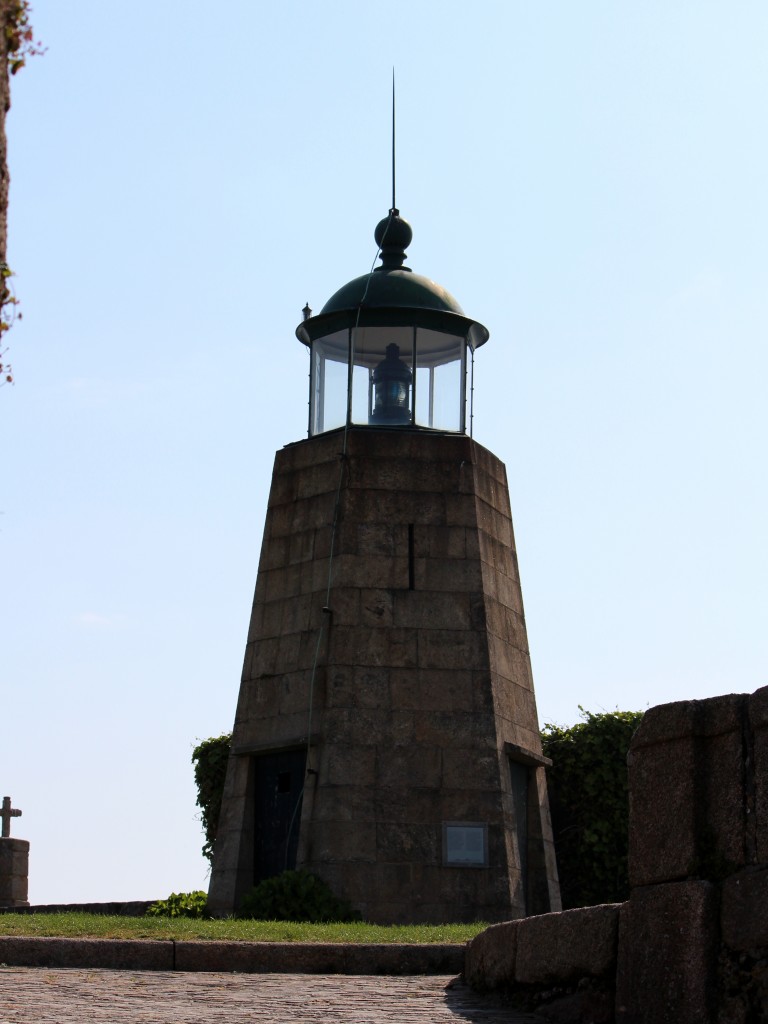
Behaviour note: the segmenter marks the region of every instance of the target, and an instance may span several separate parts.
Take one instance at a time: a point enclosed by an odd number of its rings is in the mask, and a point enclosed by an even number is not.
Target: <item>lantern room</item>
[[[316,317],[307,306],[303,322],[296,329],[297,336],[310,350],[309,436],[315,435],[349,425],[427,429],[465,434],[473,412],[467,413],[467,394],[471,400],[474,351],[490,337],[485,326],[466,317],[456,300],[443,287],[403,266],[412,236],[412,228],[395,207],[376,227],[374,238],[380,251],[381,266],[345,285],[334,294]]]

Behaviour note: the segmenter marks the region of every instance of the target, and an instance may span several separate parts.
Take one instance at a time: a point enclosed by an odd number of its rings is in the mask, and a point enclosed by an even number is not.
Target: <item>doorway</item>
[[[254,884],[288,870],[295,869],[297,856],[306,760],[306,750],[290,750],[255,756],[255,823]]]

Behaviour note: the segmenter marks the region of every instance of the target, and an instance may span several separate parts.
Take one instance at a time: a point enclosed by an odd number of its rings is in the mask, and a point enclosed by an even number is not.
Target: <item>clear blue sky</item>
[[[12,832],[31,841],[32,902],[152,898],[207,885],[190,756],[195,741],[232,727],[274,450],[305,435],[307,355],[293,333],[306,300],[317,310],[342,283],[368,270],[375,254],[372,229],[389,208],[389,113],[391,67],[398,78],[398,205],[415,230],[408,264],[447,287],[492,334],[476,361],[475,437],[507,464],[541,721],[573,723],[581,705],[595,712],[754,689],[768,682],[768,482],[766,473],[768,289],[768,5],[688,0],[555,2],[416,0],[409,7],[351,3],[160,0],[148,7],[120,0],[36,1],[32,20],[48,51],[14,78],[8,129],[12,179],[9,258],[24,317],[8,336],[16,384],[0,390],[3,451],[0,499],[3,712],[0,787],[24,812]]]

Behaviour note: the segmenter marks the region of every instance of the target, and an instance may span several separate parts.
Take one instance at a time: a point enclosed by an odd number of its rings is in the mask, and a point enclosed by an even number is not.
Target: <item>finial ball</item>
[[[401,218],[397,209],[392,209],[387,217],[380,221],[376,227],[374,235],[377,246],[383,250],[396,250],[403,251],[410,245],[413,235],[412,228],[407,221]]]

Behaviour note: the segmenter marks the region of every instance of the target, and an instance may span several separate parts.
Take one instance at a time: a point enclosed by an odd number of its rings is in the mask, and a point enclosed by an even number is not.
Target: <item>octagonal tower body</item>
[[[411,230],[393,209],[376,230],[383,266],[339,290],[316,318],[307,314],[296,332],[310,350],[310,437],[277,452],[214,858],[208,903],[215,914],[232,913],[252,885],[287,868],[306,868],[324,879],[371,922],[498,920],[560,908],[545,779],[505,470],[498,459],[467,436],[466,393],[474,352],[489,336],[441,287],[402,268]]]

